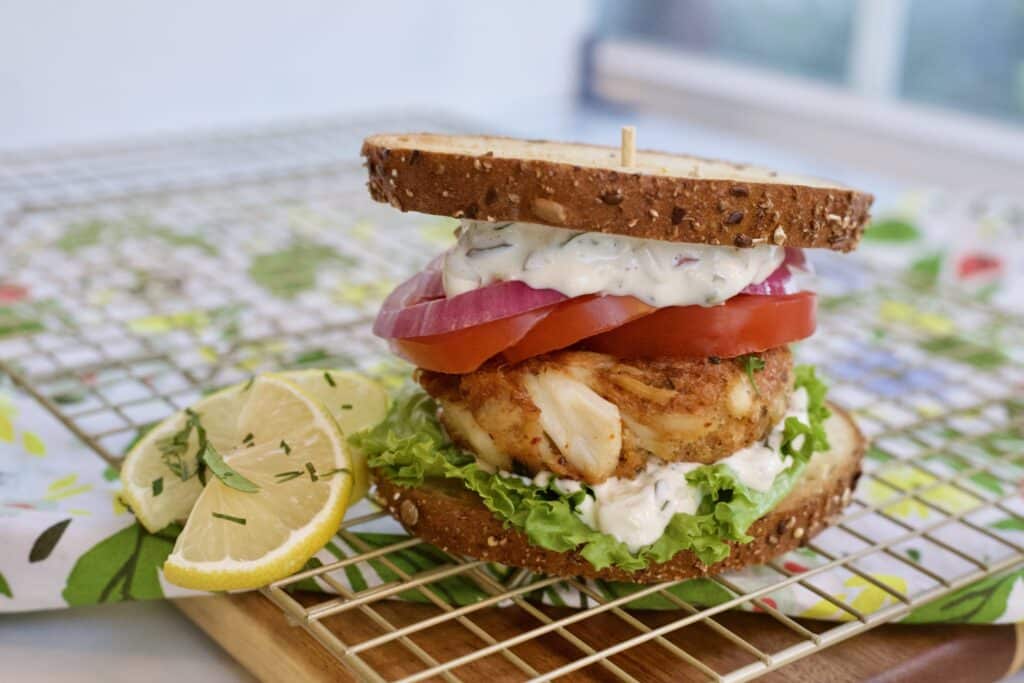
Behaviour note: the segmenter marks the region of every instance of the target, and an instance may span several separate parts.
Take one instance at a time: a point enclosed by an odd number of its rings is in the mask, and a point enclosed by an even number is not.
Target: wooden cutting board
[[[940,681],[944,683],[996,681],[1020,669],[1024,659],[1024,627],[1019,626],[911,625],[884,625],[788,665],[760,679],[767,681],[825,681],[839,683],[858,681],[901,682]],[[177,607],[261,681],[342,681],[357,680],[304,630],[289,623],[282,611],[259,593],[191,598],[174,601]],[[660,645],[648,643],[613,657],[613,662],[642,682],[707,681],[707,676],[676,658]],[[691,625],[668,636],[670,641],[699,657],[716,671],[725,673],[756,660],[703,625]],[[720,623],[769,653],[797,642],[795,635],[768,615],[730,612],[715,617]],[[444,662],[480,646],[482,642],[459,625],[450,622],[413,636],[415,643]],[[548,635],[517,646],[513,652],[543,673],[566,663],[578,652],[558,635]],[[601,613],[572,626],[572,633],[598,650],[636,634],[616,616]],[[539,624],[517,607],[484,609],[472,614],[473,621],[501,639]],[[388,681],[421,670],[404,646],[392,644],[364,652],[364,658]],[[505,658],[495,655],[458,669],[455,673],[465,681],[503,681],[524,678]],[[322,622],[348,642],[358,642],[378,634],[365,616],[354,609]],[[376,603],[373,608],[395,625],[412,623],[437,613],[434,607],[393,601]],[[616,678],[601,666],[592,666],[559,680],[610,681]],[[630,612],[650,626],[666,623],[680,615],[662,612]],[[555,619],[569,610],[545,607],[540,609]],[[810,631],[822,631],[831,625],[801,621]]]

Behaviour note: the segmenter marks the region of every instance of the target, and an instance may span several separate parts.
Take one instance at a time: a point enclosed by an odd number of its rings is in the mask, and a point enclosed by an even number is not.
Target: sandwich
[[[795,365],[789,345],[810,336],[815,328],[814,275],[804,249],[855,249],[869,218],[872,195],[819,179],[790,176],[746,165],[633,149],[626,134],[622,148],[491,137],[409,134],[370,136],[363,145],[372,197],[397,209],[457,218],[456,244],[389,294],[375,322],[374,332],[417,369],[383,422],[351,439],[368,460],[383,505],[407,530],[450,553],[549,574],[647,583],[688,578],[759,563],[805,543],[837,518],[849,502],[860,473],[865,442],[851,416],[827,402],[825,386],[812,367]]]

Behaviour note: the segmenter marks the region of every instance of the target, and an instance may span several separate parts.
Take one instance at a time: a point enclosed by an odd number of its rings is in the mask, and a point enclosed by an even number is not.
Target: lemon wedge
[[[256,379],[248,389],[232,434],[210,432],[204,459],[211,472],[164,567],[165,578],[179,586],[207,590],[235,590],[259,587],[299,569],[337,530],[349,500],[353,482],[352,463],[341,428],[323,406],[287,379],[267,374]],[[210,443],[218,455],[210,457]],[[226,445],[221,449],[216,447],[217,440]]]
[[[205,590],[237,590],[261,586],[296,571],[335,533],[349,503],[365,493],[369,478],[365,462],[347,446],[342,425],[353,431],[375,424],[387,410],[387,393],[374,382],[354,373],[317,370],[261,376],[205,397],[190,408],[173,415],[143,436],[127,455],[122,467],[123,496],[145,528],[155,532],[176,521],[188,519],[164,568],[165,578],[178,585]]]

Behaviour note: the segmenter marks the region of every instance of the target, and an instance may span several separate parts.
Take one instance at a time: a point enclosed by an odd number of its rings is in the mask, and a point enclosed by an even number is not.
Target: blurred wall
[[[116,0],[65,1],[55,0],[3,0],[0,4],[0,149],[85,141],[200,127],[213,127],[352,112],[370,112],[400,106],[427,107],[490,118],[536,101],[556,106],[570,101],[577,87],[579,42],[591,16],[589,0],[526,0],[498,3],[463,0],[341,2],[324,0],[259,1],[228,0],[163,3]]]

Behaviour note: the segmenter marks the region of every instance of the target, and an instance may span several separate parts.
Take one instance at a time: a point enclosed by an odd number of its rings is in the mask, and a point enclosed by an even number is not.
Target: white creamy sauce
[[[554,289],[570,297],[596,293],[634,296],[655,307],[695,305],[716,305],[735,295],[748,285],[763,282],[782,262],[786,253],[782,247],[767,244],[744,248],[645,239],[593,232],[584,232],[527,223],[494,223],[465,220],[460,224],[458,242],[444,257],[443,282],[446,295],[451,297],[500,281],[521,281],[536,289]]]
[[[763,444],[759,443],[745,448],[738,451],[721,462],[729,467],[734,473],[738,481],[749,488],[762,492],[769,490],[777,476],[791,464],[791,458],[782,458],[779,451]]]
[[[697,463],[667,462],[652,457],[645,469],[632,479],[610,478],[592,488],[594,497],[587,496],[577,512],[583,522],[593,529],[608,534],[625,543],[632,553],[660,538],[676,513],[695,514],[705,492],[687,482],[685,474],[701,466]],[[730,468],[741,483],[750,488],[762,492],[769,490],[778,476],[792,464],[791,458],[782,456],[780,451],[785,417],[794,416],[807,424],[808,396],[801,387],[792,394],[786,416],[779,422],[765,441],[751,445],[717,462]],[[501,471],[502,476],[515,477],[540,487],[551,485],[568,495],[582,489],[580,481],[556,477],[549,471],[539,473],[532,479]]]
[[[645,470],[632,479],[611,478],[594,487],[594,528],[613,536],[626,544],[632,553],[660,538],[674,514],[695,514],[703,496],[703,492],[687,483],[686,474],[701,465],[694,463],[652,461]]]

